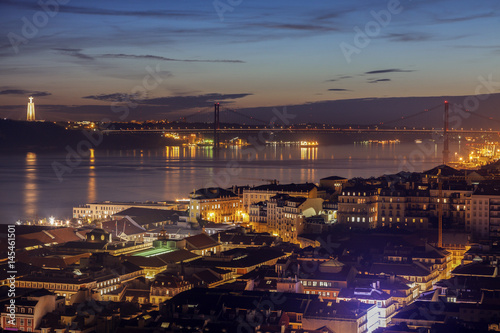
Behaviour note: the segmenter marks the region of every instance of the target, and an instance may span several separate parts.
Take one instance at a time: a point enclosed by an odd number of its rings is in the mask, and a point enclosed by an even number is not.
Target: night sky
[[[48,120],[115,119],[120,115],[111,106],[128,102],[131,110],[126,119],[175,119],[198,112],[207,113],[214,101],[221,101],[226,108],[235,108],[247,113],[264,114],[271,107],[291,106],[304,115],[309,111],[313,120],[321,121],[322,110],[328,110],[336,121],[350,122],[371,112],[366,109],[355,109],[356,102],[370,98],[387,98],[387,117],[401,114],[401,103],[391,107],[394,97],[460,96],[474,95],[479,84],[478,77],[491,75],[493,81],[500,82],[500,1],[442,0],[363,1],[347,0],[325,1],[238,0],[130,1],[59,0],[55,9],[55,1],[0,0],[1,40],[0,47],[0,116],[24,120],[29,95],[35,96],[38,116]],[[336,100],[351,100],[339,111]],[[500,83],[492,90],[482,89],[480,93],[500,92]],[[486,112],[494,112],[490,103]],[[42,9],[44,2],[50,7]]]

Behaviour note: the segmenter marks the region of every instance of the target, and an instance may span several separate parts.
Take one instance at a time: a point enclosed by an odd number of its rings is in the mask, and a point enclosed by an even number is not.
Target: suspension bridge
[[[206,108],[180,118],[170,126],[154,129],[137,129],[103,130],[104,133],[130,132],[151,133],[175,133],[212,135],[215,149],[220,148],[220,134],[226,133],[255,133],[259,132],[288,133],[326,133],[391,133],[398,134],[402,133],[411,134],[437,134],[443,136],[443,162],[447,163],[449,152],[449,135],[475,135],[487,133],[500,134],[500,132],[492,129],[479,129],[449,128],[449,103],[445,101],[428,109],[424,109],[409,115],[403,116],[372,124],[347,127],[336,127],[329,125],[285,125],[278,122],[273,123],[226,107],[221,112],[219,103],[215,103],[213,109]],[[406,126],[397,126],[397,124],[410,119],[420,117],[426,117],[430,114],[443,111],[443,128],[421,128]],[[466,114],[493,122],[500,122],[500,120],[463,109]],[[202,124],[198,126],[190,126],[189,122]],[[221,123],[221,113],[226,121]],[[240,123],[244,118],[244,124]],[[247,124],[250,121],[252,125]]]

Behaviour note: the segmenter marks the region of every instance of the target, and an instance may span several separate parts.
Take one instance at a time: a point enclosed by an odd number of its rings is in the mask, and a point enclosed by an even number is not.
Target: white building
[[[356,300],[366,304],[372,304],[376,305],[375,311],[376,317],[371,317],[372,325],[369,325],[368,332],[372,331],[378,327],[387,327],[396,311],[396,304],[391,296],[379,288],[376,283],[370,288],[346,288],[341,290],[337,298],[337,302]]]
[[[79,207],[73,207],[73,218],[88,221],[107,219],[113,215],[130,208],[134,207],[167,210],[178,210],[180,205],[176,203],[158,202],[146,202],[142,203],[130,202],[117,202],[103,201],[105,202],[90,203],[78,206]]]
[[[473,194],[470,199],[469,209],[466,216],[466,231],[471,232],[473,236],[476,240],[482,239],[495,238],[500,236],[500,185],[486,184],[480,184]]]

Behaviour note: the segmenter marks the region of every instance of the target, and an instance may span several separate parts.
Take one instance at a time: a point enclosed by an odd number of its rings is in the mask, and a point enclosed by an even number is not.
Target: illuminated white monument
[[[29,97],[29,101],[30,100],[27,107],[27,121],[35,121],[35,107],[33,101],[33,97]]]

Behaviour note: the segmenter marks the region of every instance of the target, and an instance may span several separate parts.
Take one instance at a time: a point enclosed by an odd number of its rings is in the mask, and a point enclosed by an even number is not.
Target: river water
[[[266,183],[266,179],[278,179],[280,183],[319,182],[320,178],[336,175],[348,178],[377,176],[402,171],[421,171],[429,169],[441,163],[441,147],[430,141],[419,144],[412,142],[394,144],[357,144],[321,145],[315,148],[302,148],[298,146],[261,146],[258,150],[252,147],[222,148],[215,158],[211,148],[195,147],[165,147],[161,149],[96,151],[80,160],[67,160],[67,153],[43,153],[27,152],[0,155],[0,224],[12,223],[19,219],[30,219],[52,216],[63,219],[71,217],[73,206],[96,201],[161,201],[186,198],[193,189],[207,186],[256,185]]]

